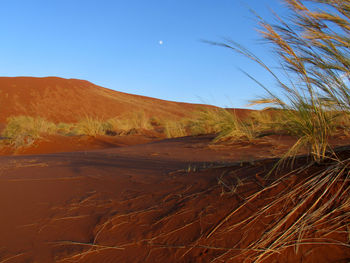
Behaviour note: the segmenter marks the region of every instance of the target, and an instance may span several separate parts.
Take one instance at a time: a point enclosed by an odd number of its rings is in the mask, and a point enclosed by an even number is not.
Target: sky
[[[273,63],[274,57],[267,45],[263,43],[256,29],[256,20],[248,8],[254,9],[260,15],[268,20],[272,19],[271,9],[278,13],[283,13],[285,8],[279,0],[29,0],[1,0],[0,15],[0,76],[33,76],[38,77],[53,76],[82,79],[107,88],[129,93],[176,101],[211,104],[223,107],[246,107],[248,101],[264,94],[264,90],[242,73],[240,69],[246,71],[267,85],[273,85],[269,75],[256,64],[226,48],[211,45],[202,40],[221,42],[229,38],[248,48],[268,63]]]

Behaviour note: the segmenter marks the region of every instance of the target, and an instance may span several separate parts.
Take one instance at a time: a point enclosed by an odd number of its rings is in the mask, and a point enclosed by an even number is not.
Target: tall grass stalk
[[[245,73],[267,91],[267,96],[261,100],[254,101],[258,103],[268,103],[284,110],[285,118],[284,127],[298,138],[297,142],[288,154],[296,154],[300,148],[307,147],[314,158],[317,162],[325,158],[325,152],[330,149],[328,140],[336,124],[330,113],[339,110],[350,112],[350,90],[348,85],[350,74],[350,43],[350,17],[349,0],[340,1],[304,0],[284,0],[291,13],[291,18],[285,20],[276,15],[277,24],[270,24],[258,16],[260,27],[260,32],[265,40],[272,44],[273,50],[279,59],[281,72],[276,72],[251,52],[234,41],[227,41],[223,43],[210,42],[214,44],[229,48],[244,55],[257,63],[267,70],[275,79],[280,90],[278,95],[247,73]],[[286,75],[289,81],[282,81],[280,73]]]
[[[270,24],[258,16],[261,36],[271,44],[280,64],[280,72],[275,71],[251,52],[234,41],[227,41],[223,43],[210,43],[228,48],[242,54],[260,65],[270,73],[276,81],[279,90],[278,95],[246,72],[248,76],[266,90],[268,96],[253,102],[259,104],[268,104],[281,109],[281,119],[275,124],[280,129],[296,137],[297,141],[284,158],[296,155],[301,148],[306,148],[315,161],[322,164],[322,166],[306,163],[302,175],[300,183],[287,188],[276,196],[271,197],[271,190],[286,182],[282,179],[247,198],[243,205],[233,211],[211,231],[208,237],[212,236],[230,218],[235,216],[242,208],[255,202],[256,198],[273,198],[270,202],[261,207],[247,219],[227,228],[225,232],[232,231],[246,227],[251,230],[256,222],[274,214],[273,220],[255,241],[250,244],[246,250],[250,254],[246,256],[253,262],[268,262],[271,256],[279,254],[289,248],[294,248],[294,253],[298,254],[300,247],[305,245],[332,246],[349,249],[349,229],[343,224],[350,221],[349,209],[350,199],[349,175],[350,159],[338,158],[336,154],[326,153],[333,150],[328,141],[339,128],[339,112],[349,117],[350,107],[350,0],[283,0],[291,13],[286,20],[276,15],[277,24]],[[281,74],[287,75],[287,81],[282,80]],[[235,263],[235,256],[228,259]],[[349,128],[345,124],[344,131]],[[296,171],[291,172],[298,175]]]
[[[247,244],[238,256],[243,256],[250,262],[271,262],[275,260],[274,256],[281,254],[287,250],[292,248],[297,255],[303,246],[310,249],[310,245],[321,246],[337,246],[343,249],[350,249],[348,241],[349,230],[344,222],[349,222],[350,218],[349,210],[350,206],[349,191],[349,179],[350,158],[340,161],[333,161],[324,169],[318,166],[310,165],[288,173],[260,190],[245,198],[245,202],[235,208],[207,234],[208,238],[215,235],[221,227],[220,233],[226,233],[243,231],[247,234],[240,241]],[[237,222],[234,218],[240,215],[243,209],[250,209],[255,206],[254,212],[242,221]],[[237,255],[223,254],[226,258],[226,262],[236,262]],[[304,174],[300,181],[295,181],[289,177],[295,174]],[[262,229],[258,226],[268,218],[272,220]],[[247,243],[246,242],[252,232],[257,237]],[[231,219],[237,223],[234,224],[225,224]],[[278,193],[271,196],[271,191],[275,191],[279,188]],[[261,200],[270,199],[267,204]]]

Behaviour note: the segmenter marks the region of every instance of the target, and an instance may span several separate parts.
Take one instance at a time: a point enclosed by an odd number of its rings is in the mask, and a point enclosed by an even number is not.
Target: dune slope
[[[37,77],[0,77],[0,104],[2,109],[0,113],[0,123],[5,122],[7,117],[14,115],[40,116],[55,122],[74,122],[86,116],[90,116],[105,119],[113,117],[127,113],[131,111],[143,111],[151,116],[155,116],[159,117],[166,116],[187,116],[188,112],[197,108],[199,105],[167,101],[119,92],[95,85],[87,81],[75,79],[66,79],[55,77],[35,78]]]

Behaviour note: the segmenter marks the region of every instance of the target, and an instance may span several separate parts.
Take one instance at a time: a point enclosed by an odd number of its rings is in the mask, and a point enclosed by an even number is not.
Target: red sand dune
[[[197,109],[199,105],[184,103],[167,101],[119,92],[95,85],[87,81],[75,79],[66,79],[55,77],[36,78],[34,77],[0,77],[0,103],[1,107],[0,118],[0,123],[5,122],[7,117],[14,115],[40,116],[56,122],[74,122],[86,116],[90,116],[105,119],[117,116],[134,111],[143,111],[152,116],[162,117],[165,116],[175,117],[188,116],[189,111]]]

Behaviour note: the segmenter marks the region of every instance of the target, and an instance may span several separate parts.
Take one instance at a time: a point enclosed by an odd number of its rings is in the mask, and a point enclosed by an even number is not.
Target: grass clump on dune
[[[235,117],[228,114],[225,110],[217,108],[218,109],[203,109],[194,113],[193,116],[189,122],[189,126],[191,133],[195,135],[208,134],[216,134],[222,131],[225,127],[230,126],[231,121],[231,117]]]
[[[39,138],[45,134],[55,134],[57,129],[55,124],[44,119],[44,118],[40,117],[18,116],[13,117],[9,117],[7,120],[7,125],[3,131],[2,136],[7,138],[10,145],[16,148],[23,146],[32,144],[35,140]]]
[[[173,120],[167,120],[162,123],[162,125],[164,128],[164,133],[167,138],[175,138],[187,136],[190,134],[187,131],[187,123],[186,125],[187,120],[186,119],[184,120],[177,120],[179,121]]]
[[[28,146],[34,143],[35,141],[48,135],[74,136],[75,135],[86,135],[90,136],[105,135],[111,130],[112,126],[108,123],[98,119],[90,117],[86,117],[76,123],[60,123],[56,124],[41,117],[19,116],[12,116],[7,119],[7,124],[1,135],[6,138],[5,139],[3,144],[8,145],[14,148],[18,148],[24,146]]]
[[[171,138],[189,136],[193,136],[211,134],[215,134],[216,136],[213,142],[238,141],[251,141],[259,137],[264,135],[267,131],[271,131],[275,120],[271,114],[258,111],[254,111],[248,116],[241,118],[237,116],[234,110],[232,110],[221,108],[213,108],[209,109],[202,109],[193,113],[191,118],[186,118],[179,120],[164,120],[161,125],[164,127],[164,132],[167,138]]]
[[[296,94],[296,98],[290,98],[291,105],[288,105],[281,101],[278,102],[280,107],[283,109],[278,115],[272,123],[272,128],[278,133],[291,135],[297,139],[296,143],[289,150],[284,157],[294,156],[300,152],[300,150],[305,149],[312,155],[314,160],[320,161],[326,157],[326,152],[330,149],[329,140],[335,133],[339,122],[337,121],[336,116],[331,110],[326,108],[318,102],[314,104],[308,101],[308,98],[300,97],[300,94]]]
[[[76,126],[76,124],[72,123],[65,123],[61,122],[56,125],[57,130],[57,134],[65,136],[70,136],[77,135],[78,133]]]
[[[218,134],[214,141],[237,140],[243,139],[246,140],[253,140],[256,136],[256,132],[253,123],[246,120],[242,120],[236,116],[235,112],[226,109],[218,108],[213,109],[207,109],[197,112],[194,116],[189,125],[192,134]]]
[[[142,133],[142,131],[149,130],[153,130],[152,119],[147,116],[144,111],[141,111],[137,112],[132,112],[118,117],[112,118],[107,121],[110,126],[111,130],[120,135],[124,135]]]
[[[106,121],[96,117],[86,116],[76,123],[63,123],[63,122],[56,124],[40,117],[22,116],[15,116],[8,118],[6,126],[1,136],[5,137],[4,143],[15,148],[31,145],[34,141],[47,135],[75,136],[79,135],[94,136],[92,137],[108,135],[112,136],[119,135],[140,134],[144,131],[154,130],[155,125],[159,125],[155,121],[146,116],[146,114],[142,112],[134,112],[127,115],[110,119]]]
[[[267,103],[283,110],[284,120],[280,123],[275,123],[297,137],[298,141],[291,150],[290,154],[295,154],[299,148],[308,148],[314,159],[319,161],[325,157],[325,152],[330,149],[328,141],[336,125],[336,119],[331,117],[329,112],[350,111],[350,92],[348,84],[350,63],[349,38],[349,1],[326,1],[314,0],[308,1],[284,0],[292,14],[292,18],[286,21],[279,17],[276,25],[271,25],[259,17],[262,36],[272,45],[280,63],[281,72],[276,72],[251,52],[233,41],[225,43],[212,43],[229,48],[246,56],[266,69],[275,79],[280,91],[278,95],[273,92],[247,73],[248,76],[254,80],[267,91],[268,96],[256,103]],[[310,9],[306,3],[313,3],[318,8]],[[287,82],[280,78],[281,74],[287,76]]]
[[[268,224],[259,237],[245,248],[243,253],[247,253],[246,258],[253,262],[268,262],[271,257],[291,249],[298,254],[302,247],[336,246],[342,249],[349,249],[349,229],[345,222],[350,222],[349,206],[350,202],[350,188],[349,184],[350,164],[349,151],[341,152],[331,147],[329,139],[338,133],[349,134],[348,118],[350,111],[350,91],[349,87],[350,77],[350,0],[337,1],[305,0],[284,0],[291,14],[287,20],[277,16],[277,24],[273,25],[258,17],[263,38],[270,43],[279,60],[281,72],[276,72],[248,50],[233,41],[212,44],[223,46],[246,56],[266,69],[275,79],[279,89],[278,95],[248,74],[247,75],[266,90],[268,96],[255,102],[259,104],[268,104],[280,109],[274,124],[276,130],[295,136],[297,141],[281,160],[293,159],[300,149],[307,149],[309,154],[303,161],[305,165],[297,170],[290,171],[284,176],[278,175],[283,169],[274,170],[279,179],[246,199],[242,206],[236,208],[208,234],[209,238],[243,207],[254,204],[257,199],[266,197],[271,198],[270,204],[258,208],[248,219],[227,228],[233,231],[244,226],[252,227],[257,220],[263,220],[274,215],[273,220]],[[273,197],[269,196],[270,191],[287,183],[291,175],[295,175],[299,182]],[[279,75],[287,75],[287,80],[283,81]],[[234,257],[229,257],[229,251],[225,256],[234,261]]]
[[[216,108],[212,109],[202,109],[193,113],[191,118],[185,118],[178,120],[164,120],[161,124],[164,128],[164,133],[167,138],[172,138],[188,136],[192,136],[210,134],[216,134],[217,136],[214,141],[223,141],[229,139],[252,139],[254,136],[252,130],[246,122],[242,121],[232,112],[228,110],[220,108]]]
[[[106,135],[107,131],[112,129],[112,127],[110,123],[104,121],[97,118],[94,118],[87,116],[86,117],[79,121],[78,123],[74,124],[74,126],[73,130],[74,130],[76,134],[83,135],[94,136],[94,137],[98,135]]]

